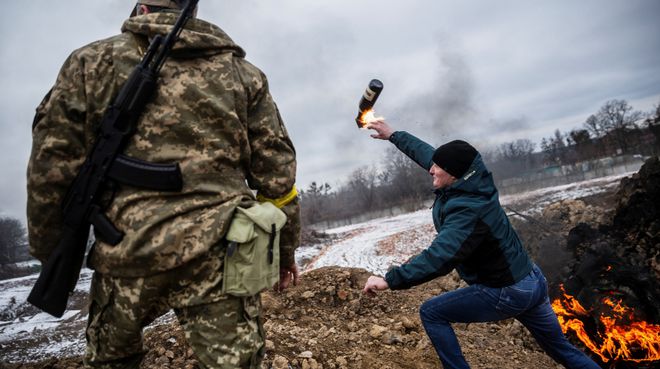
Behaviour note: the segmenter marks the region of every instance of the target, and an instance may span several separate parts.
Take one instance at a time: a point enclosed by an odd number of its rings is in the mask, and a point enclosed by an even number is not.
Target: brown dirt
[[[441,368],[436,355],[425,334],[418,317],[418,308],[423,301],[445,291],[454,289],[462,284],[457,275],[453,274],[405,291],[386,291],[371,299],[361,294],[361,289],[369,274],[361,269],[326,267],[305,274],[301,283],[282,294],[263,293],[264,317],[267,334],[265,368],[339,369],[344,368],[381,369]],[[508,320],[503,322],[478,324],[457,324],[455,328],[467,359],[474,368],[519,368],[523,369],[556,368],[556,364],[540,350],[527,331],[516,321]],[[142,367],[149,369],[191,369],[196,367],[196,362],[177,323],[173,322],[150,329],[145,334],[146,355]],[[81,358],[57,358],[37,363],[5,365],[0,364],[0,368],[15,369],[82,369]]]

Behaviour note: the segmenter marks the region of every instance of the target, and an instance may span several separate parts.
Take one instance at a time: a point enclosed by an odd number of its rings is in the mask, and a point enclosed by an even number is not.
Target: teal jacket
[[[391,269],[387,272],[385,279],[391,289],[405,289],[447,274],[456,269],[461,277],[469,284],[481,284],[495,288],[509,286],[519,281],[532,270],[532,262],[507,217],[499,202],[498,193],[491,175],[478,154],[466,174],[449,187],[435,191],[436,197],[432,208],[433,222],[438,233],[429,247],[405,264]],[[432,164],[433,147],[407,132],[397,131],[389,139],[400,150],[425,169],[429,170]]]

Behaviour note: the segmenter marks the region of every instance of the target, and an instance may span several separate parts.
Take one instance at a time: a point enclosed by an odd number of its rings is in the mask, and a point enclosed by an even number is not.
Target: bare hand
[[[276,284],[275,289],[276,291],[281,292],[287,288],[292,281],[294,286],[298,285],[299,279],[299,272],[296,264],[295,263],[290,266],[286,267],[280,267],[280,280],[278,284]]]
[[[375,291],[388,289],[389,287],[388,283],[382,277],[374,276],[370,276],[365,284],[362,292],[367,295],[371,297],[375,297],[376,295]]]
[[[365,128],[374,130],[378,133],[370,135],[371,137],[377,139],[388,140],[394,131],[384,120],[380,119],[367,123]]]

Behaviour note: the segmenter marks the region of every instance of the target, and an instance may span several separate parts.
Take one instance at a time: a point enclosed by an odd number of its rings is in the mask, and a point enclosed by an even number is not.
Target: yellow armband
[[[257,195],[257,200],[260,202],[269,202],[273,204],[278,208],[282,208],[283,207],[292,201],[297,197],[298,193],[296,189],[295,184],[289,193],[279,198],[274,199],[268,198],[260,194]]]

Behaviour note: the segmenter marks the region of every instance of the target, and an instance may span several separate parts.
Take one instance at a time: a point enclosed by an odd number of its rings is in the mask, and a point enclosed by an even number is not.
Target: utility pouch
[[[269,288],[279,281],[279,247],[280,231],[287,219],[285,214],[275,206],[268,202],[254,204],[251,208],[237,208],[225,238],[228,243],[224,266],[223,282],[222,289],[224,293],[236,296],[253,296],[264,289]]]

